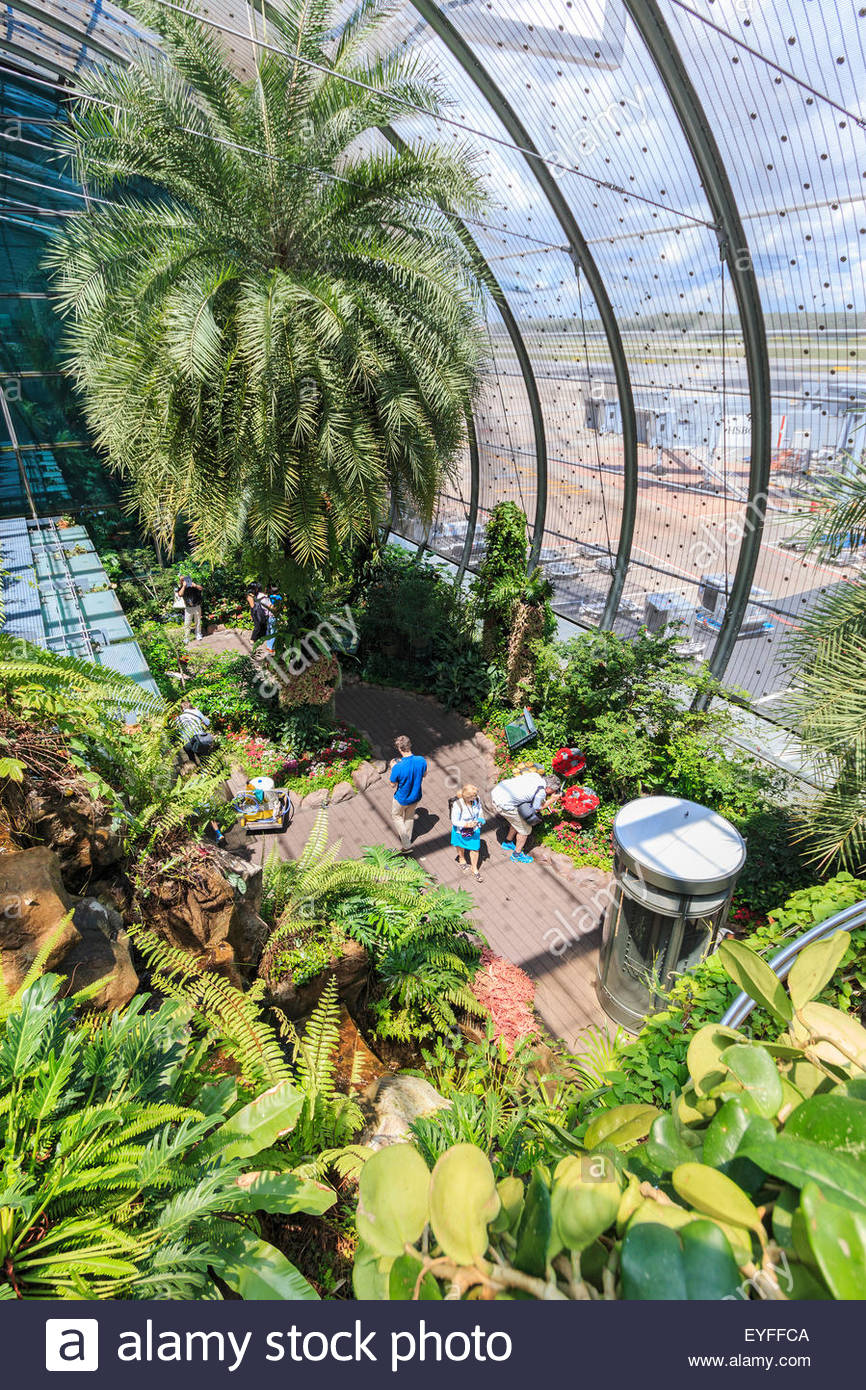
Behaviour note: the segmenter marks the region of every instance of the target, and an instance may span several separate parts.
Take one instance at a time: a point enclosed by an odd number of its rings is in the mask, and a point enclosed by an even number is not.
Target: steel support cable
[[[494,144],[511,149],[531,159],[590,182],[596,187],[620,194],[630,200],[643,203],[679,216],[697,225],[713,228],[714,224],[614,184],[584,173],[573,166],[563,164],[540,153],[524,129],[525,143],[515,139],[507,140],[475,128],[455,118],[432,112],[404,97],[398,100],[407,112],[428,117]],[[381,95],[381,90],[371,84],[345,74],[336,72],[325,64],[292,53],[292,59],[300,65],[367,91],[374,95]],[[201,22],[226,34],[280,55],[285,54],[285,49],[226,26],[203,14],[196,13],[195,17]],[[172,0],[155,0],[164,8],[188,15],[189,11]],[[448,19],[435,7],[444,24],[453,29]],[[457,31],[453,30],[460,44],[466,44]],[[425,13],[424,18],[435,28]],[[413,7],[421,11],[413,1]]]
[[[612,557],[612,547],[604,487],[598,426],[598,422],[594,419],[593,424],[593,429],[599,486],[601,495],[602,511],[608,554]],[[588,375],[588,384],[590,388],[590,400],[594,400],[592,393],[592,375],[591,371],[581,284],[581,276],[579,272],[577,277],[579,305],[582,331],[582,340]],[[615,613],[611,622],[615,620]]]
[[[455,231],[472,258],[483,282],[499,312],[515,353],[528,397],[532,419],[536,458],[547,459],[547,448],[542,406],[531,361],[516,319],[512,313],[505,293],[474,238],[465,225],[466,218],[451,217],[451,221]],[[478,443],[471,412],[467,412],[467,419],[470,466],[470,501],[467,532],[461,566],[458,570],[457,583],[461,581],[472,551],[477,520],[480,485]],[[383,136],[399,150],[406,149],[406,143],[392,127],[388,126],[382,129]]]
[[[636,511],[637,483],[637,436],[635,411],[628,366],[615,314],[600,272],[561,189],[548,167],[549,162],[538,152],[527,130],[501,90],[460,33],[432,0],[412,0],[413,6],[443,42],[477,88],[512,139],[511,147],[521,153],[570,243],[569,255],[576,272],[582,269],[600,314],[614,368],[623,422],[624,484],[622,517],[616,565],[602,621],[602,626],[609,626],[618,608],[630,555]],[[537,564],[543,538],[547,501],[547,476],[539,471],[536,516],[530,562],[532,569]]]
[[[771,415],[770,373],[763,310],[754,265],[732,187],[708,119],[656,0],[623,0],[649,52],[677,116],[696,165],[715,220],[720,230],[720,250],[727,262],[737,304],[747,366],[751,420],[751,448],[747,513],[731,594],[709,664],[709,671],[720,680],[729,663],[748,603],[761,544],[770,479]]]

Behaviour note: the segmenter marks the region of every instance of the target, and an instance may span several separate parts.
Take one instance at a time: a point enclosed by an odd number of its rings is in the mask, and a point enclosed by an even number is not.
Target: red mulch
[[[485,947],[482,952],[480,964],[472,984],[472,990],[476,997],[490,1012],[496,1037],[502,1039],[510,1050],[519,1039],[538,1034],[539,1026],[532,1007],[535,990],[534,983],[527,974],[516,965]]]

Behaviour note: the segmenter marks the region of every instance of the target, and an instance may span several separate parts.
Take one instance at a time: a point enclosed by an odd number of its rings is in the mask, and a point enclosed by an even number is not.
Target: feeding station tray
[[[561,801],[561,809],[572,818],[578,820],[583,820],[599,807],[599,797],[593,792],[587,788],[575,786],[569,788],[563,795]]]

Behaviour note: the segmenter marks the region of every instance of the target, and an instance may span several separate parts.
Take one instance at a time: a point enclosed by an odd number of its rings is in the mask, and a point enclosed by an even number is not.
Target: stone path
[[[421,807],[416,817],[413,849],[427,871],[438,881],[468,890],[476,905],[474,920],[494,950],[522,967],[536,982],[535,1007],[551,1033],[575,1048],[588,1025],[609,1026],[598,1003],[594,986],[607,877],[592,869],[578,871],[542,851],[548,861],[525,865],[513,864],[499,846],[505,828],[500,820],[489,819],[482,836],[482,883],[458,868],[451,843],[448,799],[463,782],[474,782],[485,794],[495,779],[492,761],[482,736],[458,714],[446,711],[429,697],[355,683],[336,692],[337,715],[365,732],[378,759],[394,757],[393,738],[402,732],[411,739],[413,750],[429,760]],[[332,805],[329,812],[330,837],[341,841],[343,854],[353,856],[372,843],[397,844],[391,817],[391,789],[386,776],[375,781],[367,791]],[[285,835],[248,837],[246,851],[265,858],[275,842],[281,854],[294,858],[303,846],[316,812],[301,806]],[[248,635],[225,630],[203,639],[211,649],[249,651]],[[231,848],[240,848],[238,830],[230,836]]]

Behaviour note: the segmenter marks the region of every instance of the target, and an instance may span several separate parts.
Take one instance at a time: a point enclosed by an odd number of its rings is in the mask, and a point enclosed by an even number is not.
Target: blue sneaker
[[[510,856],[511,861],[526,864],[530,864],[534,862],[533,858],[531,855],[515,851]]]
[[[515,852],[515,842],[506,840],[501,842],[499,847],[510,855]]]

